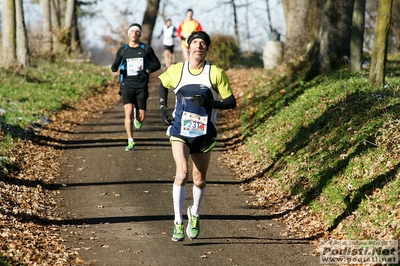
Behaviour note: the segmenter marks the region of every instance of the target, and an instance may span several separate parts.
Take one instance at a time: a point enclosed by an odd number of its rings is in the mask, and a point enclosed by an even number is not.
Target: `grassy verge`
[[[96,92],[98,88],[111,81],[113,77],[107,68],[86,63],[73,64],[61,61],[51,62],[39,59],[34,59],[32,66],[23,69],[15,70],[8,70],[0,69],[0,78],[2,81],[0,84],[0,120],[3,130],[6,134],[0,135],[1,140],[0,149],[0,155],[3,155],[10,151],[13,138],[19,138],[26,133],[27,130],[34,130],[35,123],[40,124],[46,123],[46,118],[53,113],[63,109],[69,108],[69,105],[82,99],[86,98]]]
[[[398,192],[400,188],[399,174],[400,156],[400,104],[399,100],[400,90],[399,64],[391,60],[385,87],[375,89],[368,86],[368,72],[353,76],[346,70],[319,77],[309,82],[305,82],[297,76],[284,77],[274,82],[257,87],[248,92],[241,117],[247,145],[257,161],[263,165],[264,178],[277,179],[289,196],[297,199],[297,207],[308,206],[323,219],[325,226],[329,231],[338,230],[349,238],[359,239],[382,238],[398,239],[400,235],[400,200]],[[259,199],[259,202],[268,202],[268,199]]]
[[[5,259],[0,255],[0,266],[11,266],[12,265],[10,261],[9,263],[9,261]]]

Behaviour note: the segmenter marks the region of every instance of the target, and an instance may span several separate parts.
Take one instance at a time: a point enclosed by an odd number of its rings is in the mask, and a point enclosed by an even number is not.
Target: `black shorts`
[[[164,50],[169,50],[172,54],[174,51],[174,45],[168,46],[169,45],[164,45]]]
[[[149,97],[148,87],[147,86],[144,88],[140,88],[138,89],[122,87],[120,88],[120,92],[122,97],[122,101],[124,105],[130,103],[131,103],[137,108],[142,110],[146,110],[147,106],[147,100]]]
[[[180,141],[184,143],[188,146],[190,150],[190,154],[197,153],[206,153],[210,151],[215,147],[217,143],[215,139],[216,138],[206,136],[202,137],[191,138],[187,138],[180,136],[171,136],[169,141]]]

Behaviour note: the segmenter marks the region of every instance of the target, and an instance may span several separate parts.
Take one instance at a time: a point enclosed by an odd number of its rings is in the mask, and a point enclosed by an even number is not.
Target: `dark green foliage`
[[[212,63],[225,70],[226,70],[235,66],[239,60],[241,55],[240,49],[232,37],[220,35],[211,36],[211,46],[207,56],[207,60]]]

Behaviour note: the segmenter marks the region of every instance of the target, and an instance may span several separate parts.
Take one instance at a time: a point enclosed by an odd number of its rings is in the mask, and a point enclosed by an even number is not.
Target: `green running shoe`
[[[129,141],[127,146],[125,148],[126,151],[129,151],[134,150],[135,146],[135,142],[133,141]]]
[[[179,223],[181,224],[175,224],[174,227],[173,235],[171,239],[173,241],[183,241],[185,238],[184,230],[184,226],[183,223]]]
[[[189,206],[187,210],[188,222],[187,229],[186,227],[186,232],[189,238],[193,239],[197,238],[200,232],[200,226],[199,217],[191,214],[191,207],[193,206]]]
[[[135,128],[140,129],[142,127],[142,123],[140,122],[135,118],[134,120],[134,124]]]

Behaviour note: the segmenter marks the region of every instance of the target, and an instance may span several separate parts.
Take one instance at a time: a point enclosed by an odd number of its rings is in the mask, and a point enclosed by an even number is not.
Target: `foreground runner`
[[[187,208],[188,222],[186,233],[188,237],[194,239],[198,237],[200,230],[199,216],[201,202],[205,192],[206,182],[206,176],[210,159],[210,151],[215,147],[217,132],[215,125],[216,109],[232,109],[236,107],[236,100],[234,96],[227,76],[223,70],[209,63],[205,59],[211,43],[209,35],[202,31],[192,33],[188,38],[189,54],[189,60],[170,66],[167,71],[159,76],[161,83],[159,88],[160,106],[163,122],[170,125],[166,134],[170,136],[172,151],[176,166],[176,173],[173,188],[174,222],[173,241],[183,241],[185,238],[182,212],[186,195],[186,184],[188,180],[188,160],[190,155],[193,162],[193,205]],[[167,101],[168,89],[174,89],[176,96],[176,105],[173,114],[173,118],[171,122],[168,112]],[[218,100],[218,94],[221,96],[222,100]]]

